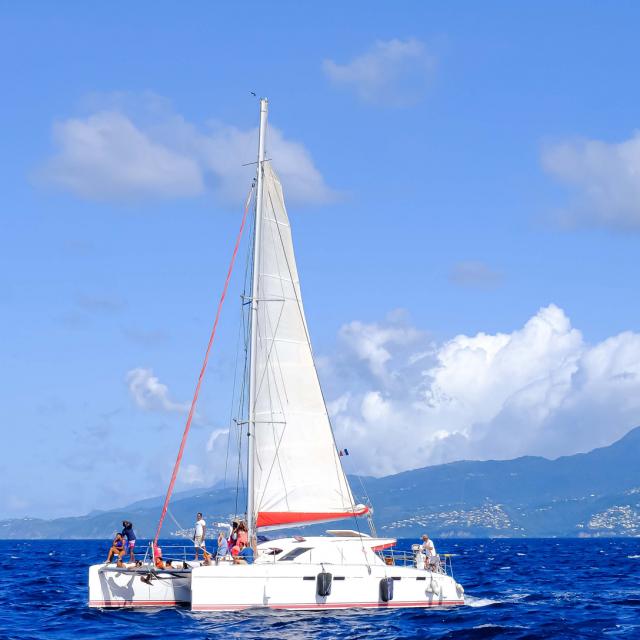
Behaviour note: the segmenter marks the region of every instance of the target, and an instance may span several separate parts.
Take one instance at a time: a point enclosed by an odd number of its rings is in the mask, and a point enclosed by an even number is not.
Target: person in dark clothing
[[[238,535],[238,527],[239,525],[237,521],[232,521],[232,529],[228,539],[228,547],[230,548],[234,547],[237,543]]]
[[[127,546],[130,554],[130,562],[135,562],[134,548],[136,543],[136,536],[131,522],[125,520],[121,523],[123,524],[122,537],[126,540],[126,544],[125,551]]]
[[[123,567],[122,558],[124,551],[124,540],[122,535],[118,533],[113,541],[107,557],[106,563],[110,563],[113,557],[117,555],[118,556],[117,565],[119,567]]]

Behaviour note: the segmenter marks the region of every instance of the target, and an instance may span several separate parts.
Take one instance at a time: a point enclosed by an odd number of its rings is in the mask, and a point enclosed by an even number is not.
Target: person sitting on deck
[[[216,560],[223,558],[229,555],[230,551],[229,550],[229,545],[227,540],[224,534],[224,532],[220,531],[218,537],[217,543]]]
[[[134,548],[136,543],[136,536],[131,522],[125,520],[122,523],[123,526],[122,535],[126,540],[125,545],[125,551],[128,546],[130,556],[130,562],[135,562]]]
[[[254,554],[253,549],[249,546],[244,546],[234,558],[234,564],[253,564],[254,560]]]
[[[118,533],[113,541],[107,557],[106,563],[110,563],[112,560],[114,555],[118,556],[117,567],[123,567],[122,559],[125,549],[124,540],[122,534]]]
[[[200,566],[210,566],[211,564],[212,555],[205,550],[203,550],[203,561]]]
[[[160,547],[154,544],[153,552],[154,560],[154,564],[156,568],[161,569],[165,569],[165,564],[162,557],[162,551]]]

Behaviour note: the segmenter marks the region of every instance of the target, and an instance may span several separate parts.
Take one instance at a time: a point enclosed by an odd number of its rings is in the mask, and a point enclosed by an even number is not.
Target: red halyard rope
[[[242,221],[237,237],[224,286],[218,305],[215,319],[192,401],[186,423],[178,453],[158,524],[153,544],[154,550],[157,544],[177,477],[191,424],[195,411],[201,385],[207,366],[210,353],[214,340],[221,311],[227,292],[237,254],[242,236],[250,205],[253,188],[252,188],[246,200]]]

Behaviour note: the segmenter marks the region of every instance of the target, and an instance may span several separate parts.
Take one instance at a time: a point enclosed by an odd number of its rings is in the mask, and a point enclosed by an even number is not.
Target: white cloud
[[[322,69],[333,84],[353,90],[364,102],[394,106],[409,106],[419,102],[424,95],[432,79],[435,68],[435,58],[427,52],[425,45],[419,40],[410,38],[405,40],[395,39],[387,41],[377,41],[371,49],[345,64],[339,64],[331,60],[324,60]]]
[[[214,429],[210,434],[205,447],[206,451],[209,453],[220,450],[220,445],[224,442],[226,448],[226,443],[229,433],[229,429]]]
[[[103,111],[92,115],[85,119],[70,119],[54,124],[53,134],[58,151],[45,166],[41,175],[48,182],[84,198],[102,200],[193,196],[203,192],[203,180],[200,168],[194,159],[176,152],[153,140],[136,126],[124,115],[116,112]]]
[[[220,196],[226,201],[234,202],[247,190],[251,177],[255,172],[255,166],[247,167],[241,165],[253,160],[256,153],[256,142],[258,138],[258,129],[241,130],[235,127],[211,122],[209,132],[194,137],[194,146],[197,150],[205,171],[209,172],[215,179]],[[338,195],[327,186],[322,175],[316,167],[308,150],[300,143],[287,139],[279,128],[270,125],[266,143],[268,158],[272,160],[285,188],[285,196],[288,202],[317,204],[332,201]]]
[[[205,480],[205,472],[196,464],[187,464],[180,468],[180,480],[183,485],[196,485],[200,486],[204,484]]]
[[[210,190],[223,202],[238,205],[247,193],[255,169],[255,165],[243,166],[255,160],[258,134],[257,128],[241,129],[218,122],[211,122],[200,128],[169,110],[164,102],[156,97],[144,96],[137,106],[134,99],[112,101],[107,109],[99,110],[85,118],[71,118],[54,124],[54,142],[58,150],[37,175],[40,180],[86,199],[132,201],[149,198],[195,197]],[[294,204],[321,203],[335,199],[337,194],[328,187],[308,151],[302,143],[290,140],[276,127],[270,125],[267,137],[267,155],[273,161],[285,188],[287,201]]]
[[[556,456],[584,451],[612,442],[640,422],[640,334],[626,332],[589,346],[561,309],[552,305],[539,310],[523,327],[510,333],[461,335],[424,352],[415,360],[404,346],[387,342],[385,356],[374,360],[361,346],[371,333],[379,334],[385,327],[351,323],[345,335],[355,370],[359,361],[376,373],[382,363],[385,375],[350,380],[351,393],[332,405],[333,422],[339,446],[347,446],[352,454],[351,463],[364,473],[383,474],[461,459],[503,459],[529,454]],[[412,341],[414,350],[422,345]],[[333,381],[341,389],[345,383]]]
[[[422,335],[415,328],[394,322],[382,325],[378,324],[366,324],[358,321],[354,321],[340,328],[340,336],[356,354],[359,359],[368,363],[371,373],[381,378],[386,378],[389,374],[386,367],[388,362],[392,357],[389,349],[394,346],[406,345],[416,341]]]
[[[174,402],[170,398],[168,387],[164,384],[160,382],[151,369],[145,368],[136,368],[129,371],[126,376],[126,380],[130,394],[136,405],[142,409],[153,411],[176,412],[186,412],[190,409],[188,403],[183,404]]]
[[[542,153],[542,163],[545,170],[572,191],[574,197],[571,203],[561,214],[561,220],[569,225],[586,224],[606,226],[617,228],[640,228],[640,132],[635,132],[631,138],[619,143],[608,143],[597,140],[575,140],[547,146]]]

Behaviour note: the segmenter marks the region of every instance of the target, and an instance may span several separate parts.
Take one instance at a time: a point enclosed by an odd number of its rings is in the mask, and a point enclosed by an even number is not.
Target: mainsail
[[[331,520],[368,513],[367,507],[355,504],[339,458],[314,362],[302,301],[289,221],[285,207],[282,187],[270,161],[261,162],[263,169],[260,232],[256,240],[258,256],[254,287],[256,317],[253,360],[254,376],[252,392],[254,413],[251,433],[255,438],[253,449],[253,495],[249,495],[256,527],[272,527]]]

